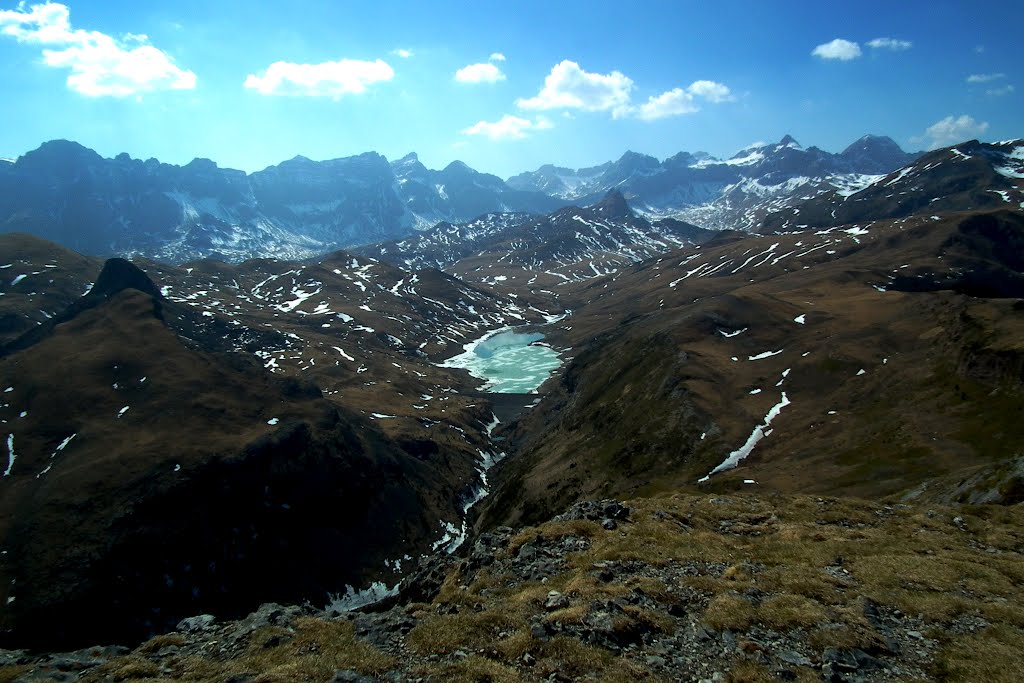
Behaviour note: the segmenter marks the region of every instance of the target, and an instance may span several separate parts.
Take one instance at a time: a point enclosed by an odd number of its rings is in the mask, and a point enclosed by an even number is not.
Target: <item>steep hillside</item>
[[[811,226],[824,227],[915,215],[932,215],[955,210],[1017,209],[1024,208],[1024,139],[991,144],[970,141],[928,153],[912,164],[880,178],[854,192],[844,191],[819,193],[817,197],[776,212],[765,218],[761,230],[767,232]]]
[[[412,273],[340,252],[314,265],[260,260],[233,266],[209,260],[180,268],[138,261],[148,274],[120,258],[102,264],[25,235],[6,235],[1,244],[11,261],[0,290],[2,319],[17,321],[0,344],[0,421],[7,466],[0,481],[0,597],[5,605],[0,620],[6,642],[40,645],[85,644],[91,638],[132,640],[166,628],[196,610],[239,615],[265,600],[320,603],[373,582],[395,583],[411,559],[456,542],[464,531],[466,505],[480,494],[492,413],[469,376],[434,364],[492,328],[544,319],[545,314],[433,270]],[[100,610],[110,616],[99,629],[89,616]]]
[[[484,507],[484,524],[536,522],[578,499],[671,489],[726,490],[738,487],[865,496],[895,495],[931,478],[999,464],[1020,457],[1024,351],[1019,301],[1024,264],[1018,257],[1024,219],[1017,211],[900,220],[736,240],[677,252],[589,282],[579,290],[572,317],[548,334],[552,344],[572,348],[572,358],[548,397],[507,435],[516,456],[501,465],[498,490]]]

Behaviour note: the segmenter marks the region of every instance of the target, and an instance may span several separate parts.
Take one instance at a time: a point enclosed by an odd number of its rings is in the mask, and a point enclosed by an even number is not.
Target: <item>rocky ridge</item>
[[[636,213],[618,189],[611,189],[598,201],[586,207],[569,206],[545,216],[525,214],[488,214],[468,223],[456,224],[442,223],[411,238],[358,248],[357,252],[408,268],[438,267],[454,274],[463,280],[497,288],[501,291],[527,291],[547,294],[563,285],[613,273],[624,267],[681,247],[694,246],[712,238],[716,232],[670,218],[651,221]]]

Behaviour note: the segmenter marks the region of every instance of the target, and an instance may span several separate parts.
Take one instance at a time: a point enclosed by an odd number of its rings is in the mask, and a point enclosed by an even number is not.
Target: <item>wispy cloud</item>
[[[503,53],[495,52],[490,55],[489,61],[506,61],[506,57]]]
[[[1005,78],[1005,73],[989,73],[987,74],[972,74],[967,77],[966,82],[973,84],[987,83]]]
[[[415,53],[412,50],[403,48],[399,48],[392,50],[390,54],[403,59],[407,59],[413,57]]]
[[[980,122],[965,114],[958,117],[950,115],[928,127],[923,136],[914,139],[917,143],[926,142],[930,150],[951,145],[980,136],[989,128],[988,122]]]
[[[1011,94],[1015,91],[1015,87],[1011,83],[1001,87],[989,89],[985,91],[987,96],[991,96],[998,97],[1007,95]]]
[[[530,131],[550,129],[554,125],[545,117],[539,116],[532,120],[510,115],[506,115],[501,119],[495,122],[481,121],[461,131],[462,135],[483,136],[493,140],[512,140],[525,138]]]
[[[520,98],[515,102],[519,108],[533,110],[564,109],[578,109],[588,111],[607,111],[628,105],[634,84],[630,78],[617,71],[606,74],[590,73],[585,71],[574,61],[564,60],[552,68],[537,96],[530,98]]]
[[[860,57],[862,53],[860,46],[855,42],[840,38],[836,38],[829,42],[817,46],[812,50],[811,54],[822,59],[831,60],[848,61]]]
[[[191,71],[178,68],[170,56],[150,44],[146,35],[128,33],[118,38],[99,32],[73,28],[70,22],[70,9],[65,5],[56,3],[36,4],[27,8],[21,2],[16,10],[0,10],[0,34],[12,37],[19,42],[47,46],[42,52],[44,65],[69,70],[66,85],[78,93],[92,97],[108,96],[125,97],[161,90],[187,90],[196,88],[197,76]]]
[[[872,39],[867,44],[870,48],[877,49],[886,49],[894,51],[904,51],[909,49],[913,46],[911,41],[903,40],[886,37]]]
[[[280,61],[272,63],[262,74],[248,74],[243,86],[264,95],[289,96],[328,97],[338,99],[346,95],[357,95],[366,91],[367,87],[375,83],[392,80],[395,72],[390,65],[380,59],[369,61],[343,59],[315,64],[299,64]]]

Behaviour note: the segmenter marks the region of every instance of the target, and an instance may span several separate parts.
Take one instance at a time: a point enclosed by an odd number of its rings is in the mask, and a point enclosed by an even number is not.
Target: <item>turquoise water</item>
[[[487,381],[482,389],[496,393],[532,393],[560,366],[561,362],[556,352],[547,346],[531,344],[544,338],[540,333],[521,333],[505,331],[467,345],[465,352],[448,360],[442,365],[464,368],[474,376]]]

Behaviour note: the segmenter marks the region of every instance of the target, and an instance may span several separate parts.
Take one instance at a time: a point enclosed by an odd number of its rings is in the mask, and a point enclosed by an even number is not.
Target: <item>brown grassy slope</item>
[[[37,237],[19,233],[0,234],[0,345],[8,342],[31,328],[57,314],[82,295],[98,273],[102,264],[101,260],[84,256]]]
[[[465,483],[473,479],[475,460],[437,448],[431,457],[403,451],[366,420],[327,401],[312,383],[272,375],[244,355],[207,353],[176,334],[160,319],[174,307],[130,288],[61,325],[38,343],[0,359],[3,394],[3,437],[11,437],[16,456],[9,475],[0,480],[1,586],[0,619],[11,641],[46,646],[102,637],[135,638],[197,611],[238,614],[267,599],[327,602],[327,593],[377,577],[385,560],[428,550],[442,523],[459,515]]]
[[[220,622],[207,630],[167,634],[84,672],[83,680],[196,681],[329,681],[338,669],[386,680],[454,682],[567,680],[662,681],[710,679],[716,671],[727,681],[822,680],[822,667],[865,681],[1014,681],[1020,668],[1024,621],[1021,564],[1023,517],[1020,509],[989,506],[954,509],[799,496],[699,495],[673,494],[629,501],[630,516],[609,531],[595,521],[568,519],[482,538],[465,562],[455,565],[432,602],[401,605],[379,615],[298,614],[299,610],[272,609],[279,617],[255,629],[245,623]],[[54,664],[60,658],[42,658],[0,670],[0,681]]]
[[[1019,300],[971,297],[957,292],[964,272],[1014,273],[991,238],[964,240],[964,214],[941,219],[911,219],[836,230],[750,238],[645,263],[606,280],[596,279],[578,292],[582,305],[548,336],[554,344],[572,346],[571,360],[547,399],[509,435],[515,455],[502,466],[499,486],[484,512],[485,524],[520,519],[539,521],[579,497],[697,487],[697,480],[740,447],[785,393],[789,402],[771,425],[772,431],[737,469],[710,478],[711,489],[732,488],[751,478],[765,489],[883,497],[928,479],[1020,456],[1024,427],[1021,376],[1022,336]],[[1019,213],[994,214],[1011,237],[1022,231]],[[907,280],[919,291],[894,291],[890,288]]]

